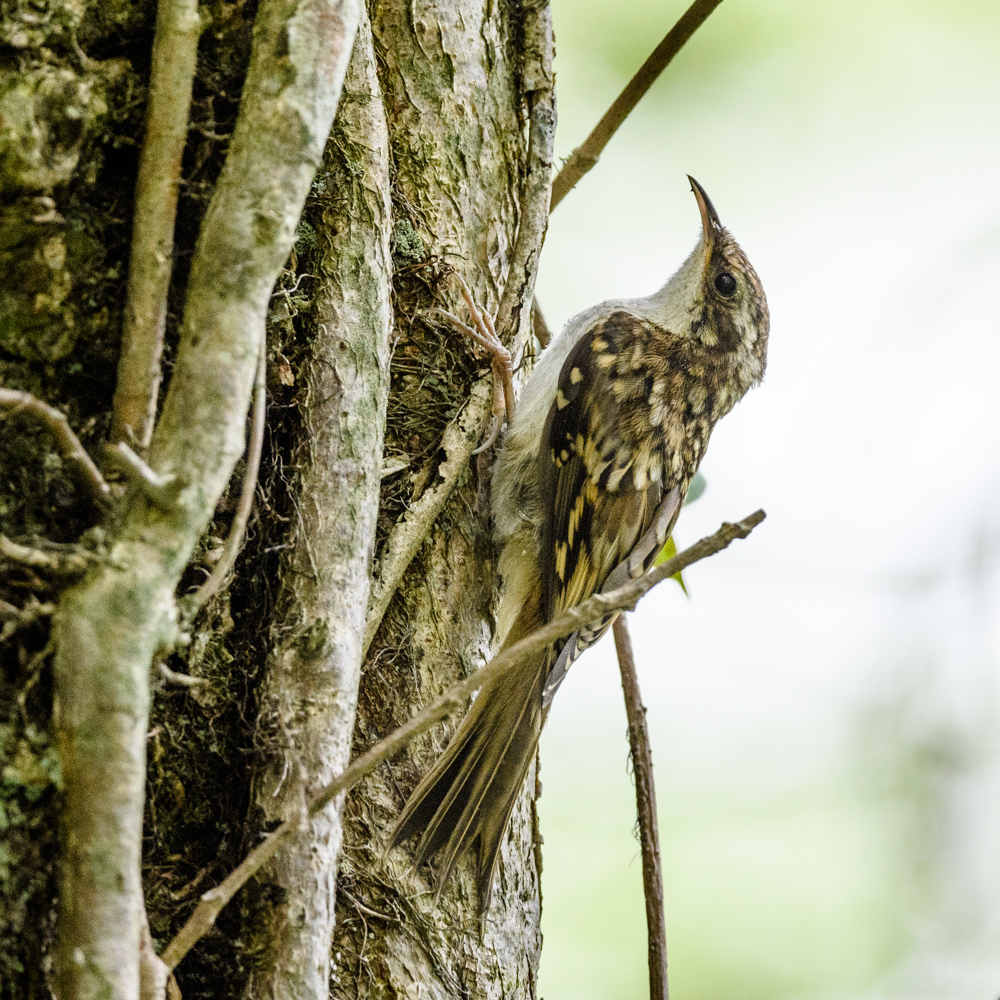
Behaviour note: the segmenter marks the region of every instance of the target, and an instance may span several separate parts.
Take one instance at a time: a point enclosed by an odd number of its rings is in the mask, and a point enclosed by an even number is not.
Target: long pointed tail
[[[390,848],[423,830],[416,854],[417,864],[443,851],[438,879],[439,889],[450,874],[458,858],[478,840],[478,879],[481,913],[488,908],[496,863],[506,826],[536,750],[542,723],[542,693],[550,656],[517,663],[511,670],[481,689],[450,744],[408,800],[392,834]]]

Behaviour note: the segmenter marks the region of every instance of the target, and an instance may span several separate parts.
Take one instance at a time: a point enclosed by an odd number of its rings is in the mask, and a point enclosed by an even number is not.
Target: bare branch
[[[159,663],[158,668],[159,672],[166,683],[174,686],[188,688],[193,688],[205,685],[210,683],[207,678],[193,676],[189,674],[185,674],[177,672],[168,667],[163,663]]]
[[[19,630],[26,627],[43,618],[51,616],[55,612],[56,604],[49,602],[40,602],[33,594],[23,608],[19,608],[0,599],[0,622],[2,626],[0,630],[0,643],[4,642]],[[4,541],[0,536],[0,542]]]
[[[201,26],[197,0],[159,0],[153,48],[145,134],[137,180],[123,337],[111,430],[111,442],[130,441],[144,454],[152,434],[161,375],[161,359],[172,258],[177,199]]]
[[[629,728],[629,738],[636,790],[637,814],[643,863],[643,878],[648,934],[648,962],[651,1000],[668,1000],[666,933],[663,900],[663,889],[652,757],[644,706],[641,699],[626,615],[622,612],[615,621],[613,628]]]
[[[630,608],[654,586],[690,565],[720,551],[739,538],[746,538],[766,516],[761,509],[736,524],[724,523],[716,533],[703,539],[643,576],[605,594],[597,594],[573,608],[564,611],[538,630],[500,653],[489,663],[451,688],[439,699],[360,756],[340,775],[310,799],[303,814],[284,823],[275,830],[219,885],[205,893],[189,919],[161,956],[170,969],[174,968],[212,926],[221,911],[245,883],[269,861],[306,818],[317,815],[340,794],[355,785],[378,766],[436,724],[464,707],[472,693],[522,659],[540,653],[555,641],[615,611]]]
[[[163,511],[168,512],[177,504],[181,487],[180,481],[173,475],[160,476],[122,440],[115,445],[106,445],[105,452],[108,459],[121,470],[136,487],[155,505]]]
[[[145,911],[142,917],[140,944],[139,967],[140,975],[139,1000],[165,1000],[170,972],[164,963],[156,954]]]
[[[565,163],[553,183],[550,211],[554,209],[587,172],[595,166],[602,152],[615,133],[658,77],[690,38],[721,2],[721,0],[695,0],[669,32],[626,86],[583,143],[574,150]]]
[[[59,574],[60,568],[60,562],[56,555],[16,543],[0,534],[0,557],[27,567]]]
[[[553,337],[548,326],[536,295],[532,301],[532,322],[534,334],[541,348],[547,347]]]
[[[197,591],[184,602],[185,617],[192,620],[199,610],[219,591],[236,561],[242,546],[253,505],[253,501],[259,475],[266,423],[266,339],[262,336],[259,352],[251,415],[251,428],[246,459],[246,470],[238,507],[220,557],[208,578]]]
[[[523,85],[529,109],[529,137],[524,186],[520,202],[519,225],[507,278],[497,313],[497,324],[501,340],[508,344],[512,356],[517,357],[530,331],[529,320],[539,262],[547,227],[550,208],[556,115],[553,69],[553,38],[551,12],[548,0],[531,0],[523,4]]]
[[[254,767],[245,837],[258,844],[257,834],[300,814],[308,795],[345,769],[351,756],[376,527],[389,384],[393,317],[392,294],[390,144],[375,47],[367,12],[363,10],[343,90],[352,97],[341,104],[335,123],[337,140],[328,142],[312,207],[323,220],[312,262],[316,275],[306,332],[309,348],[300,361],[298,406],[303,427],[291,460],[297,470],[297,518],[281,558],[280,587],[270,625],[272,639],[257,690],[257,725],[253,744],[263,749]],[[248,952],[254,955],[254,996],[325,1000],[330,994],[331,941],[335,920],[333,888],[344,838],[341,811],[332,806],[306,823],[259,877],[276,891],[254,894],[242,936]]]
[[[67,461],[79,482],[87,491],[93,502],[103,508],[111,501],[110,489],[97,467],[72,430],[65,415],[28,392],[0,388],[0,419],[21,414],[29,415],[40,421],[51,435],[62,458]]]
[[[72,551],[47,551],[16,543],[0,534],[0,558],[34,570],[38,570],[55,576],[68,577],[78,576],[87,571],[93,560],[93,556],[88,552],[77,547]],[[48,605],[37,605],[40,609]]]

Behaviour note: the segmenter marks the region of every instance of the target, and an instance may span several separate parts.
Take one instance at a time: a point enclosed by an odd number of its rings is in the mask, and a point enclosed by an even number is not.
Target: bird
[[[494,643],[503,650],[533,632],[562,610],[647,572],[670,535],[715,425],[764,376],[770,315],[761,282],[742,249],[723,225],[704,187],[688,176],[701,215],[701,235],[693,251],[663,287],[645,298],[606,300],[573,317],[543,353],[526,382],[499,451],[492,481],[492,505],[501,585]],[[390,837],[389,849],[420,833],[415,865],[440,855],[437,876],[438,893],[461,856],[475,847],[480,916],[488,910],[500,850],[511,814],[528,772],[552,699],[573,661],[608,630],[617,615],[609,615],[551,646],[544,654],[524,658],[481,688],[446,749],[407,800]]]

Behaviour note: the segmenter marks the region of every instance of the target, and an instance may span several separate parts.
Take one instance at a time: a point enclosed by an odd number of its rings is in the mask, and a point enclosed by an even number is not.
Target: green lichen
[[[298,253],[303,253],[315,245],[316,239],[316,230],[308,222],[302,221],[298,226],[296,235],[295,248]]]
[[[418,264],[427,258],[426,245],[414,228],[411,222],[406,219],[398,219],[393,227],[391,245],[393,260],[397,268]]]
[[[313,660],[320,658],[326,647],[329,632],[328,623],[323,619],[316,619],[299,638],[298,643],[300,652],[304,659]]]
[[[0,134],[0,192],[7,196],[48,192],[72,179],[87,144],[98,132],[108,111],[104,79],[96,73],[78,73],[66,65],[43,63],[25,68],[20,66],[0,72],[0,119],[5,122]]]

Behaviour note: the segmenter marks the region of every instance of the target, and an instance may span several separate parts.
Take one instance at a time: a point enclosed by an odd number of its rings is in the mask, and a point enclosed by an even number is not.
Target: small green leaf
[[[654,562],[654,566],[658,566],[672,559],[677,553],[677,549],[672,534],[667,540]],[[686,596],[689,596],[681,571],[672,576],[682,589]]]
[[[697,471],[692,479],[687,492],[684,503],[686,505],[694,502],[699,499],[704,492],[707,486],[707,481],[701,472]]]

